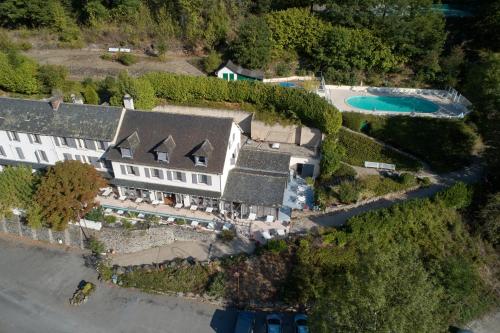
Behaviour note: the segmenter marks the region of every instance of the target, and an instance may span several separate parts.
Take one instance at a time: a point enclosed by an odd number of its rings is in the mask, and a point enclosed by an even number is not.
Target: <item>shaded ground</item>
[[[121,71],[126,70],[133,75],[140,75],[152,71],[161,71],[198,76],[205,74],[199,70],[188,62],[192,58],[183,56],[175,55],[167,56],[167,60],[163,61],[141,54],[134,54],[139,60],[136,64],[129,66],[125,66],[117,62],[102,59],[99,57],[107,51],[98,49],[33,49],[26,52],[27,55],[33,58],[42,64],[64,65],[68,68],[71,79],[82,79],[86,77],[103,78],[109,75],[116,75]]]

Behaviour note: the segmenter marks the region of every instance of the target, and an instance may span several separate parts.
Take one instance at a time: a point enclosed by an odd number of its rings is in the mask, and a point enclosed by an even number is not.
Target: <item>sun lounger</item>
[[[248,217],[248,221],[249,220],[253,221],[256,220],[256,214],[254,213],[250,213]]]
[[[199,208],[195,205],[191,205],[190,208],[190,210],[195,211]]]
[[[183,207],[183,204],[181,203],[177,203],[174,207],[177,209],[179,209]]]
[[[134,201],[137,203],[139,203],[143,202],[143,198],[138,198]]]
[[[212,213],[213,211],[213,207],[207,207],[205,211],[208,213]]]
[[[266,218],[266,222],[269,223],[274,222],[274,216],[270,215],[267,215]]]

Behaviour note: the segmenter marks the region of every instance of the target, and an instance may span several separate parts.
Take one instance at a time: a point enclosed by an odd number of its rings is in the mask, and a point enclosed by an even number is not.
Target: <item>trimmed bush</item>
[[[200,100],[217,101],[222,101],[234,103],[247,103],[256,105],[257,114],[271,115],[274,120],[285,119],[318,128],[328,134],[336,134],[341,122],[340,113],[324,99],[314,93],[298,89],[289,89],[278,86],[266,85],[258,82],[244,81],[237,81],[231,82],[212,77],[196,77],[156,72],[147,74],[142,77],[149,81],[154,89],[156,97],[176,103],[196,102]]]
[[[138,62],[138,61],[137,57],[132,54],[128,53],[119,53],[116,57],[115,59],[120,63],[126,66],[130,66]]]
[[[359,198],[360,194],[360,189],[359,185],[356,181],[350,182],[345,181],[347,182],[342,182],[339,186],[337,192],[338,198],[342,203],[349,204],[357,202]]]
[[[457,209],[461,209],[467,207],[471,204],[472,198],[472,190],[469,186],[462,182],[458,182],[450,187],[438,193],[435,197],[436,201],[441,201],[447,207]]]

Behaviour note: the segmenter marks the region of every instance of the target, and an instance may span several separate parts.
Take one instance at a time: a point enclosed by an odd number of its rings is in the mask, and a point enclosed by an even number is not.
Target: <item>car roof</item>
[[[238,316],[234,331],[236,333],[250,333],[253,327],[253,323],[255,316],[255,314],[251,312],[244,311],[239,313]]]

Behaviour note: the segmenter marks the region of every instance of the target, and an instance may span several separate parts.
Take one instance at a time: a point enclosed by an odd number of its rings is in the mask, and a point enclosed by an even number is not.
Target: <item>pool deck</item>
[[[326,85],[324,93],[318,93],[325,98],[337,108],[341,111],[348,111],[380,115],[396,115],[419,116],[443,118],[461,118],[469,112],[468,108],[471,104],[463,95],[458,102],[453,102],[448,96],[448,92],[443,90],[417,89],[393,88],[384,88],[360,86],[340,86]],[[407,112],[379,111],[369,111],[354,107],[348,104],[345,100],[353,96],[389,96],[412,97],[422,98],[437,104],[439,107],[438,111],[431,113]]]

